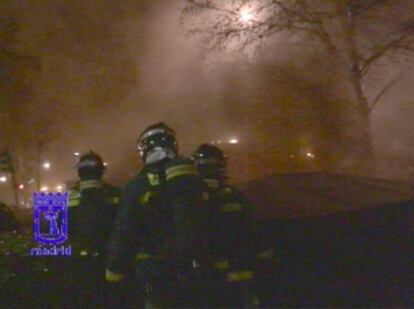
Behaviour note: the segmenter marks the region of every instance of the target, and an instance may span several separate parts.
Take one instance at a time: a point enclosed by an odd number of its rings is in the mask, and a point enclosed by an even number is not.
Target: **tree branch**
[[[406,39],[406,35],[403,35],[385,44],[380,47],[378,47],[378,50],[364,60],[362,62],[361,70],[362,76],[366,74],[370,66],[370,65],[390,51],[401,47],[402,46],[398,45]]]
[[[304,31],[317,36],[326,46],[330,53],[336,53],[336,49],[329,35],[324,26],[323,19],[322,21],[321,16],[327,15],[322,13],[318,16],[319,13],[310,11],[308,6],[306,2],[300,1],[295,1],[295,8],[289,8],[281,1],[277,0],[273,0],[274,4],[279,7],[279,9],[287,15],[285,25],[280,24],[279,28],[286,28],[289,30],[295,30]],[[335,16],[330,16],[329,19],[333,17]]]
[[[368,108],[369,112],[371,112],[376,106],[385,93],[404,75],[406,71],[407,70],[403,70],[403,71],[385,85],[374,98]]]
[[[212,4],[209,0],[205,3],[199,3],[194,0],[188,0],[192,5],[200,9],[207,9],[219,11],[224,12],[231,14],[235,14],[235,12],[234,11],[223,8],[221,8]]]

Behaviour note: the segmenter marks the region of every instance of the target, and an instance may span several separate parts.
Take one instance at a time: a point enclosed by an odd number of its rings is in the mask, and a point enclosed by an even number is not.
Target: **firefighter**
[[[106,279],[114,284],[120,283],[131,270],[131,265],[134,265],[137,284],[137,292],[139,305],[144,306],[149,304],[173,307],[194,307],[191,297],[193,293],[190,289],[191,275],[198,264],[195,258],[194,245],[196,241],[197,220],[194,212],[200,199],[195,170],[191,160],[178,157],[178,147],[173,130],[163,123],[157,123],[146,128],[139,137],[137,147],[144,166],[135,178],[125,188],[122,195],[120,206],[113,232],[108,248]]]
[[[255,231],[252,207],[238,190],[226,183],[226,158],[220,148],[207,144],[203,144],[198,147],[193,156],[194,163],[200,176],[204,179],[209,197],[209,212],[208,216],[209,224],[209,243],[211,254],[212,284],[213,290],[211,294],[214,296],[214,307],[243,307],[258,306],[258,301],[254,290],[254,258],[255,250],[254,243]]]
[[[19,226],[17,221],[12,210],[5,204],[0,201],[0,233],[6,231],[18,230]]]
[[[105,282],[104,276],[105,266],[104,268],[106,246],[115,218],[120,196],[120,189],[114,186],[107,184],[102,180],[105,168],[102,158],[96,153],[90,151],[79,157],[79,161],[76,166],[77,172],[80,180],[76,184],[69,192],[69,237],[72,247],[71,271],[66,274],[67,278],[67,283],[71,285],[71,289],[76,295],[69,296],[69,299],[72,304],[77,299],[79,303],[84,303],[96,306],[102,301],[104,284]]]

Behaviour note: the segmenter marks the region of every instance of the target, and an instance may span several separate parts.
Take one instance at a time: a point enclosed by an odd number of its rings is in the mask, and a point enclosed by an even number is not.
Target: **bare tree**
[[[237,49],[256,48],[276,34],[286,33],[296,37],[300,36],[320,42],[327,59],[333,59],[339,67],[341,82],[345,82],[352,98],[350,108],[356,117],[358,134],[354,146],[357,151],[360,163],[374,162],[374,153],[371,134],[371,114],[388,90],[400,80],[403,72],[397,73],[394,77],[389,74],[382,74],[382,78],[378,79],[378,68],[393,61],[401,61],[406,56],[414,51],[414,15],[411,8],[405,7],[410,5],[409,1],[397,0],[270,0],[187,0],[181,20],[183,27],[192,34],[200,34],[206,43],[207,50],[223,50],[237,42]]]

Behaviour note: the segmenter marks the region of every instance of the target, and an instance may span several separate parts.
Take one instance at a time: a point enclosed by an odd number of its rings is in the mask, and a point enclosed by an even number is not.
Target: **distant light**
[[[43,165],[44,168],[46,169],[50,169],[51,165],[50,162],[45,162]]]
[[[106,166],[109,164],[106,162],[104,162],[103,165]]]
[[[217,143],[220,144],[222,143],[221,140],[218,140]]]
[[[312,159],[315,157],[314,154],[313,154],[309,152],[305,155],[309,158],[313,158]]]
[[[0,178],[0,182],[5,183],[7,181],[7,177],[5,176],[1,176]]]
[[[238,143],[238,139],[232,138],[234,139],[230,139],[229,142],[231,144],[237,144]]]
[[[19,187],[19,189],[24,189],[25,185],[24,187],[24,184],[20,184]]]
[[[79,156],[81,154],[78,152],[74,152],[75,157],[76,156]]]
[[[43,186],[39,189],[43,192],[48,191],[48,187],[47,186]]]
[[[59,184],[56,188],[56,190],[60,192],[61,191],[63,187],[60,185]]]
[[[252,19],[252,14],[246,9],[242,9],[240,12],[240,20],[247,23],[248,22]]]

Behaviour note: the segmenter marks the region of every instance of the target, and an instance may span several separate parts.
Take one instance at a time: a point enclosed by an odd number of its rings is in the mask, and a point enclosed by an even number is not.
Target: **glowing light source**
[[[0,178],[0,182],[5,183],[7,181],[7,177],[5,176],[1,176]]]
[[[252,14],[246,9],[242,9],[240,12],[240,20],[246,23],[250,21],[252,18]]]
[[[313,158],[311,159],[315,158],[314,154],[313,154],[309,152],[305,154],[307,155],[306,156],[309,158]]]
[[[24,184],[21,184],[19,185],[19,189],[22,189],[20,190],[24,189],[25,185],[24,187]]]
[[[56,188],[56,190],[60,192],[61,191],[63,187],[60,185],[59,184]]]
[[[46,168],[46,170],[50,169],[51,165],[50,162],[44,162],[43,166],[45,170]]]
[[[109,164],[106,162],[104,162],[103,165],[106,166]]]
[[[81,154],[78,152],[74,152],[75,157],[76,156],[79,156]]]
[[[234,138],[233,138],[229,140],[229,143],[232,144],[237,144],[238,143],[238,139]]]
[[[43,192],[48,191],[48,187],[47,186],[43,186],[39,189]]]

